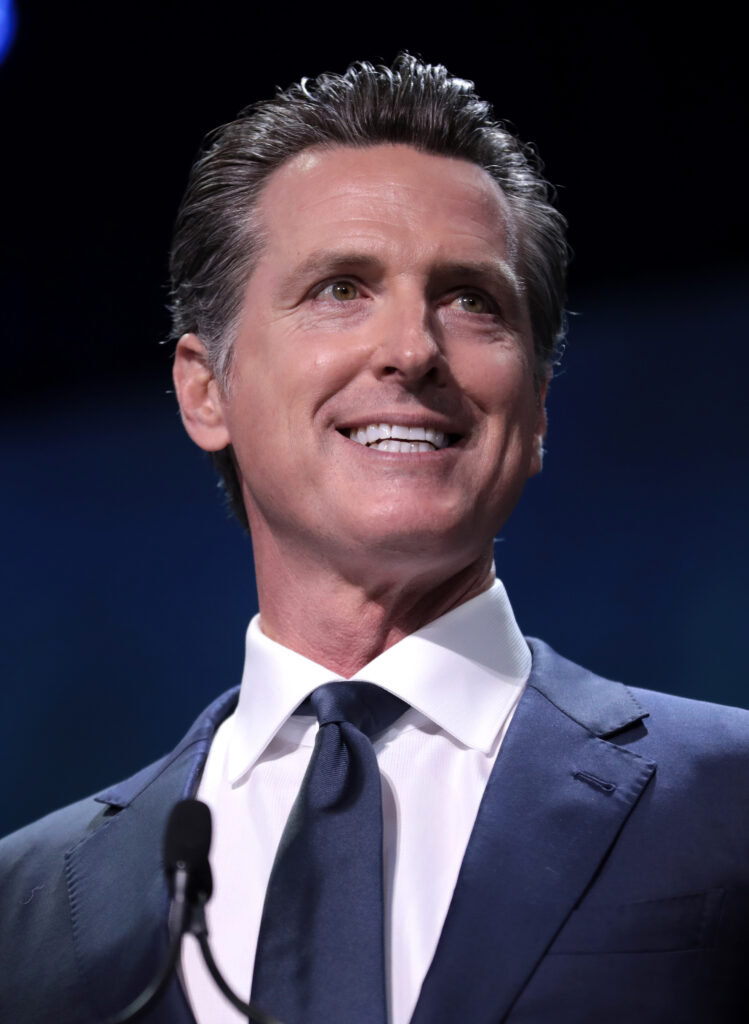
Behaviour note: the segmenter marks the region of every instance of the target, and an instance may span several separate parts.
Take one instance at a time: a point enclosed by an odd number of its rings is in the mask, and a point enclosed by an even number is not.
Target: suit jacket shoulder
[[[474,1024],[552,1024],[585,1024],[592,1020],[646,1024],[743,1021],[749,993],[745,964],[749,933],[749,819],[745,813],[749,783],[749,713],[630,688],[598,676],[562,658],[540,641],[530,640],[534,660],[530,679],[504,740],[478,814],[443,930],[411,1024],[469,1020]]]
[[[583,1020],[579,1007],[583,988],[588,1019],[655,1021],[743,1021],[749,999],[749,981],[745,967],[749,936],[749,711],[611,683],[573,665],[534,642],[534,672],[530,685],[591,732],[595,741],[653,771],[584,888],[557,932],[509,1019]],[[602,803],[629,799],[636,770],[628,781],[577,763],[568,763],[574,780]],[[606,692],[617,694],[613,705],[624,711],[620,724],[606,712]],[[626,714],[627,700],[644,711],[639,719]],[[547,660],[555,667],[541,672]]]
[[[3,921],[0,933],[0,1020],[34,1024],[100,1021],[124,1007],[147,984],[166,947],[166,889],[163,876],[161,845],[167,817],[175,801],[194,793],[215,729],[236,705],[237,689],[221,696],[200,717],[173,752],[123,782],[47,816],[0,841],[0,895]],[[164,1021],[180,1019],[164,1015]]]

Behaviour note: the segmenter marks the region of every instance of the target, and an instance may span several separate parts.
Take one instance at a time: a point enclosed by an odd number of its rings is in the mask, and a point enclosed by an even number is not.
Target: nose
[[[423,297],[405,295],[392,302],[386,314],[376,326],[376,342],[373,352],[373,369],[377,377],[395,379],[407,384],[429,382],[439,384],[445,375],[446,363],[442,347],[438,321],[433,315]]]

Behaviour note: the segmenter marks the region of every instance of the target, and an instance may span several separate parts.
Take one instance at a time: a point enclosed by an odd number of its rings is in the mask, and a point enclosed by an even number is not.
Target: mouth
[[[461,435],[449,433],[426,426],[413,426],[394,424],[377,423],[351,428],[339,428],[339,432],[354,442],[371,449],[388,452],[413,453],[426,453],[438,451],[451,446],[459,441]]]

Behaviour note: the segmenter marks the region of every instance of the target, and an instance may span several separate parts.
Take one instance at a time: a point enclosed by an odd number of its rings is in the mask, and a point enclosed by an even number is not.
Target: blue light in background
[[[16,26],[16,13],[13,0],[0,0],[0,64],[2,62],[10,50],[14,41]]]

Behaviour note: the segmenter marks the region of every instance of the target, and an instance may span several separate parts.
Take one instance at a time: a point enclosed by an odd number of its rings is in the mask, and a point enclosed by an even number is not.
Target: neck
[[[351,574],[334,574],[329,565],[319,566],[269,557],[267,550],[260,558],[255,550],[261,629],[269,637],[347,679],[388,648],[425,625],[489,588],[494,580],[492,550],[469,564],[448,569],[387,575],[381,566],[373,567],[369,578],[351,578]]]

